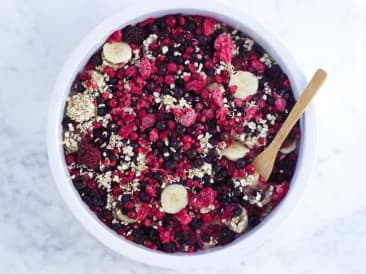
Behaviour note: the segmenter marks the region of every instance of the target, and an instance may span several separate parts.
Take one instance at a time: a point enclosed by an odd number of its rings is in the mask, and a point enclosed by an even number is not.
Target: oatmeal
[[[262,47],[245,34],[213,18],[177,14],[144,21],[115,31],[91,58],[76,78],[66,101],[63,138],[65,158],[72,181],[81,198],[103,223],[122,237],[152,249],[168,252],[190,252],[227,244],[259,224],[286,195],[296,166],[300,130],[298,124],[290,133],[277,158],[273,172],[268,182],[264,182],[255,169],[252,161],[273,139],[294,104],[294,100],[289,79],[280,67]]]

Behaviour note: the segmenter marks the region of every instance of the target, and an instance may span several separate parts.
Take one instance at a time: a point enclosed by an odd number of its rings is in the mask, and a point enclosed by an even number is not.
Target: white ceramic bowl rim
[[[290,78],[296,99],[306,83],[306,79],[296,63],[281,43],[274,37],[246,15],[224,5],[210,1],[191,1],[179,2],[171,1],[158,5],[156,1],[139,1],[138,5],[130,6],[105,20],[84,38],[67,61],[64,66],[55,85],[53,97],[48,111],[47,139],[48,153],[51,170],[59,191],[69,208],[82,225],[97,239],[116,252],[137,261],[147,264],[171,268],[186,268],[225,263],[247,257],[259,246],[288,215],[299,199],[315,161],[316,130],[315,123],[315,114],[312,106],[309,107],[301,121],[302,137],[296,171],[291,183],[291,189],[279,206],[257,227],[227,246],[189,254],[170,254],[154,251],[126,240],[100,222],[97,218],[82,201],[71,181],[65,164],[62,143],[62,131],[61,122],[63,115],[66,97],[75,76],[82,68],[89,58],[102,44],[113,31],[126,25],[135,23],[150,17],[157,17],[173,13],[196,14],[211,16],[241,30],[253,38],[269,52]]]

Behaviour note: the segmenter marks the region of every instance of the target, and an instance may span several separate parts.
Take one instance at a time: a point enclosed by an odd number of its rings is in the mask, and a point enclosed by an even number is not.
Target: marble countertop
[[[0,11],[0,175],[0,268],[2,273],[26,274],[59,273],[173,273],[173,271],[145,266],[117,255],[92,238],[70,213],[61,199],[52,180],[47,161],[45,138],[46,111],[53,84],[65,59],[81,38],[100,21],[119,9],[126,8],[128,1],[116,0],[72,0],[65,1],[27,0],[2,0]],[[362,119],[366,112],[364,105],[366,94],[360,79],[365,79],[366,47],[366,0],[268,0],[265,5],[261,1],[239,0],[223,1],[248,13],[280,38],[296,58],[308,77],[319,65],[329,71],[329,79],[315,101],[318,116],[319,136],[319,152],[314,174],[297,208],[263,246],[249,258],[245,258],[228,266],[212,269],[210,273],[332,273],[365,273],[366,263],[364,256],[366,245],[366,211],[365,186],[361,171],[364,167],[364,141],[366,137],[366,124]],[[191,274],[206,273],[208,269],[196,269]]]

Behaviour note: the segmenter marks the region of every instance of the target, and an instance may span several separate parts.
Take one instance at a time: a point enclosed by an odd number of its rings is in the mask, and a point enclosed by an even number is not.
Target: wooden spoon
[[[312,99],[318,91],[325,80],[328,74],[322,69],[318,69],[315,73],[311,80],[304,90],[302,94],[296,103],[275,137],[269,146],[254,159],[253,163],[258,173],[267,181],[271,174],[278,150],[279,150],[282,144],[293,127],[302,115]]]

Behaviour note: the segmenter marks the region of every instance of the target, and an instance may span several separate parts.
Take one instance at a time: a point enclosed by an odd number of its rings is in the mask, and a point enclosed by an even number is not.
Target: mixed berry
[[[252,161],[273,139],[294,104],[294,100],[289,79],[280,67],[262,47],[245,34],[213,18],[177,14],[146,20],[114,32],[97,52],[93,55],[74,81],[67,102],[63,122],[63,139],[66,163],[73,183],[81,198],[103,223],[125,238],[149,248],[169,252],[191,252],[229,243],[261,222],[286,194],[295,169],[300,135],[299,125],[294,127],[278,155],[273,172],[266,183],[256,171]]]

